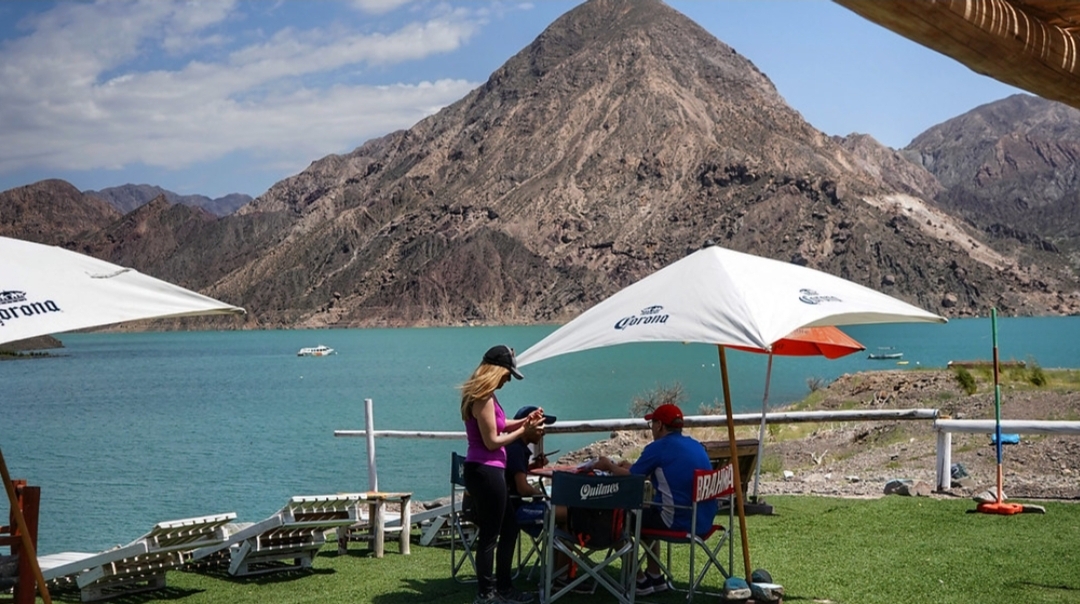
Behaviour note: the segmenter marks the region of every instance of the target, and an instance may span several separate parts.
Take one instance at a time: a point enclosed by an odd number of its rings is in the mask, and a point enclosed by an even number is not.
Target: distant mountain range
[[[709,243],[821,269],[951,317],[986,315],[993,305],[1004,315],[1080,314],[1076,164],[1080,111],[1021,94],[978,108],[929,130],[902,150],[887,149],[865,134],[831,138],[806,123],[753,64],[674,9],[656,0],[590,0],[565,14],[464,98],[409,128],[369,141],[349,154],[323,157],[227,216],[171,202],[164,192],[126,213],[61,181],[46,181],[0,193],[0,234],[63,245],[140,270],[248,308],[248,327],[508,324],[566,321],[611,293]]]
[[[84,193],[104,200],[125,215],[159,196],[163,196],[170,203],[202,208],[217,216],[229,215],[252,200],[252,196],[236,193],[214,199],[201,195],[180,195],[157,186],[145,184],[126,184],[121,186],[111,187],[98,191],[88,190]]]

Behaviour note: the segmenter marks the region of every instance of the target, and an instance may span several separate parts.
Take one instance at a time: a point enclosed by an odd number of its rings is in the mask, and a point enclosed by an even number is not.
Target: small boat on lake
[[[321,344],[315,347],[303,348],[298,351],[297,356],[327,356],[331,354],[336,354],[335,350],[324,345]]]
[[[902,352],[894,352],[890,353],[869,353],[867,359],[878,360],[901,359],[903,355]]]

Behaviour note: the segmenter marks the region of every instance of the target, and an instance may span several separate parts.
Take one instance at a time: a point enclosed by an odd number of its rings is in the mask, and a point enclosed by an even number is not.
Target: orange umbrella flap
[[[773,354],[783,356],[823,356],[829,359],[835,359],[856,352],[865,350],[864,346],[834,326],[815,326],[798,328],[773,344],[772,349]],[[766,353],[764,349],[737,347],[732,348],[749,352]]]

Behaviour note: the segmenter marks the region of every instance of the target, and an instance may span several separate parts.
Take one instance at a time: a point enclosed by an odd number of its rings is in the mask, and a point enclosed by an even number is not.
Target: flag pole
[[[994,394],[995,408],[995,430],[997,473],[997,486],[996,501],[977,504],[977,512],[1007,515],[1023,512],[1023,504],[1004,503],[1003,484],[1003,447],[1001,431],[1001,420],[1000,403],[1001,399],[1000,378],[1000,365],[997,338],[997,315],[996,308],[991,308],[992,343],[993,349]]]

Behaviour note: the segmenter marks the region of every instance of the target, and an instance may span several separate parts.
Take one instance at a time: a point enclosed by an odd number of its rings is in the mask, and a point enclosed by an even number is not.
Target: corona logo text
[[[39,302],[29,302],[26,292],[9,290],[0,292],[0,327],[5,326],[6,322],[61,311],[59,307],[54,301],[50,300]]]
[[[800,291],[799,300],[804,303],[814,305],[820,304],[826,302],[842,302],[842,300],[836,296],[820,294],[811,289],[801,289]]]
[[[666,323],[669,318],[668,314],[662,313],[663,306],[659,305],[652,305],[641,310],[638,315],[626,317],[618,320],[613,327],[617,330],[623,330],[634,326],[661,323]]]

